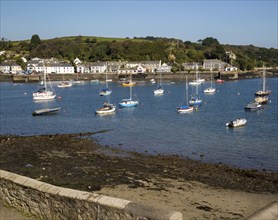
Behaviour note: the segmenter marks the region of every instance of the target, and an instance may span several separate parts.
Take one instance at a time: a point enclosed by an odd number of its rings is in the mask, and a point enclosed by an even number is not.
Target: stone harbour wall
[[[88,220],[88,219],[97,220],[159,220],[182,220],[182,214],[178,212],[159,209],[137,203],[131,201],[88,192],[59,187],[9,172],[0,169],[0,202],[6,206],[15,208],[23,213],[43,219]]]

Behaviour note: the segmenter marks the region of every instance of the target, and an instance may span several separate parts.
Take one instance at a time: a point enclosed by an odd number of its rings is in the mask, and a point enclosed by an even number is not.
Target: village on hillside
[[[26,69],[22,69],[20,65],[17,64],[15,60],[4,60],[4,62],[0,64],[0,73],[5,74],[39,74],[44,72],[44,71],[48,74],[72,74],[76,73],[81,74],[99,74],[109,72],[107,73],[122,74],[135,74],[150,73],[161,72],[170,73],[172,72],[172,68],[171,64],[163,63],[160,61],[110,61],[106,62],[102,61],[94,62],[84,62],[77,57],[72,63],[69,61],[60,61],[55,58],[46,59],[38,58],[34,58],[28,61],[24,58],[21,59],[26,63]],[[184,66],[184,71],[189,71],[197,69],[201,71],[213,70],[218,71],[237,71],[238,68],[230,65],[230,64],[217,59],[207,59],[202,62],[188,62],[182,63],[183,68]],[[235,54],[230,55],[236,59]]]

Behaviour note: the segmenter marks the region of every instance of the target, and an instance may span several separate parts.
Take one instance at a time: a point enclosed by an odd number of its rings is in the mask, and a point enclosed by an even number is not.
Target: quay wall
[[[88,192],[59,187],[16,174],[2,170],[0,170],[0,202],[6,206],[15,208],[21,212],[42,219],[47,219],[84,220],[90,219],[103,220],[155,220],[182,220],[182,214],[178,212],[160,209],[126,200]]]
[[[76,73],[72,74],[50,74],[48,75],[51,81],[73,80],[77,79],[80,80],[89,81],[94,79],[105,80],[107,74],[103,73],[85,74],[79,74]],[[43,74],[25,75],[0,74],[0,81],[25,82],[40,82],[43,78]],[[221,78],[225,80],[246,79],[262,77],[262,72],[255,71],[257,72],[221,72]],[[186,76],[188,76],[188,80],[192,80],[196,78],[195,72],[189,72],[183,71],[185,72],[173,73],[162,73],[162,80],[172,80],[176,81],[185,80]],[[150,73],[146,74],[133,74],[133,81],[144,80],[149,80],[153,78],[157,79],[161,76],[157,73]],[[108,73],[108,78],[114,81],[118,81],[120,77],[125,77],[125,75],[123,74],[112,73]],[[210,71],[205,71],[199,73],[200,78],[205,78],[208,82],[211,77]],[[278,77],[278,70],[274,71],[267,71],[267,77]],[[213,77],[218,76],[218,72],[213,72]],[[128,73],[126,76],[129,77]]]

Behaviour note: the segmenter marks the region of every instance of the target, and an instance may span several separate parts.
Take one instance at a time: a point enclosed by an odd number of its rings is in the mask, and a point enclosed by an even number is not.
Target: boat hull
[[[60,88],[67,88],[72,87],[72,83],[60,83],[62,84],[58,84],[57,87]]]
[[[236,119],[238,120],[231,121],[227,123],[226,124],[227,127],[239,127],[244,126],[247,122],[247,120],[245,119]]]
[[[154,94],[157,95],[161,95],[165,92],[164,91],[163,89],[158,89],[154,91]]]
[[[50,91],[46,91],[44,92],[34,92],[33,95],[33,100],[36,101],[48,100],[52,100],[55,99],[56,95],[52,92]]]
[[[106,90],[108,91],[101,91],[99,95],[102,96],[107,96],[111,94],[113,92],[110,90]]]
[[[202,100],[201,100],[197,98],[198,99],[193,99],[189,101],[189,105],[192,106],[198,106],[202,104]]]
[[[61,108],[48,108],[44,109],[40,109],[33,112],[32,115],[35,116],[48,115],[55,114],[59,113],[60,109]]]
[[[124,87],[129,87],[134,86],[137,84],[134,82],[124,82],[126,83],[122,83],[123,88]]]
[[[193,107],[185,106],[180,106],[182,107],[178,107],[177,110],[178,113],[186,113],[193,112],[194,108]]]
[[[98,109],[95,110],[96,115],[97,114],[101,114],[101,115],[114,113],[116,109],[117,108],[113,107],[109,109],[104,108]]]
[[[224,83],[224,80],[220,79],[218,79],[214,82],[217,83]]]
[[[260,110],[262,107],[262,105],[258,103],[254,102],[255,103],[251,103],[245,106],[245,110]]]
[[[138,105],[140,103],[137,101],[129,100],[125,100],[119,103],[120,108],[121,107],[134,107]]]
[[[212,94],[216,92],[216,89],[214,88],[208,88],[204,90],[204,93],[208,94]]]

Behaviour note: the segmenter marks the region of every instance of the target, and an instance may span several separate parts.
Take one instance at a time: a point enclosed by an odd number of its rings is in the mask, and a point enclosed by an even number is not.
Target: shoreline
[[[105,73],[93,74],[81,74],[76,73],[72,74],[48,74],[51,81],[75,80],[76,79],[89,82],[92,80],[98,79],[105,82]],[[0,82],[14,82],[29,83],[40,82],[43,78],[43,74],[23,75],[0,74]],[[226,81],[241,80],[246,79],[261,78],[262,73],[253,71],[254,72],[222,72],[220,77]],[[188,79],[191,80],[195,79],[195,72],[186,73],[188,72],[184,71],[186,72],[173,74],[174,73],[163,73],[163,80],[167,80],[178,81],[185,80],[186,76],[188,76]],[[159,74],[157,73],[149,73],[145,75],[135,74],[133,76],[133,80],[136,81],[142,81],[140,80],[148,81],[153,78],[158,80]],[[207,71],[200,73],[200,77],[206,79],[206,81],[210,81],[211,76],[210,72]],[[109,78],[114,81],[120,81],[119,74],[115,73],[108,73]],[[278,77],[278,70],[274,70],[266,73],[268,78],[273,77]],[[218,75],[218,71],[213,72],[214,77]],[[123,74],[120,75],[124,76]]]
[[[278,201],[278,173],[234,168],[224,164],[210,164],[173,155],[168,156],[158,155],[148,155],[120,150],[107,146],[103,146],[85,136],[97,134],[99,132],[90,132],[86,133],[26,136],[0,135],[0,148],[1,152],[0,159],[1,169],[29,177],[58,186],[99,193],[131,200],[163,208],[167,207],[182,212],[185,219],[214,219],[224,218],[243,219],[270,202]]]

